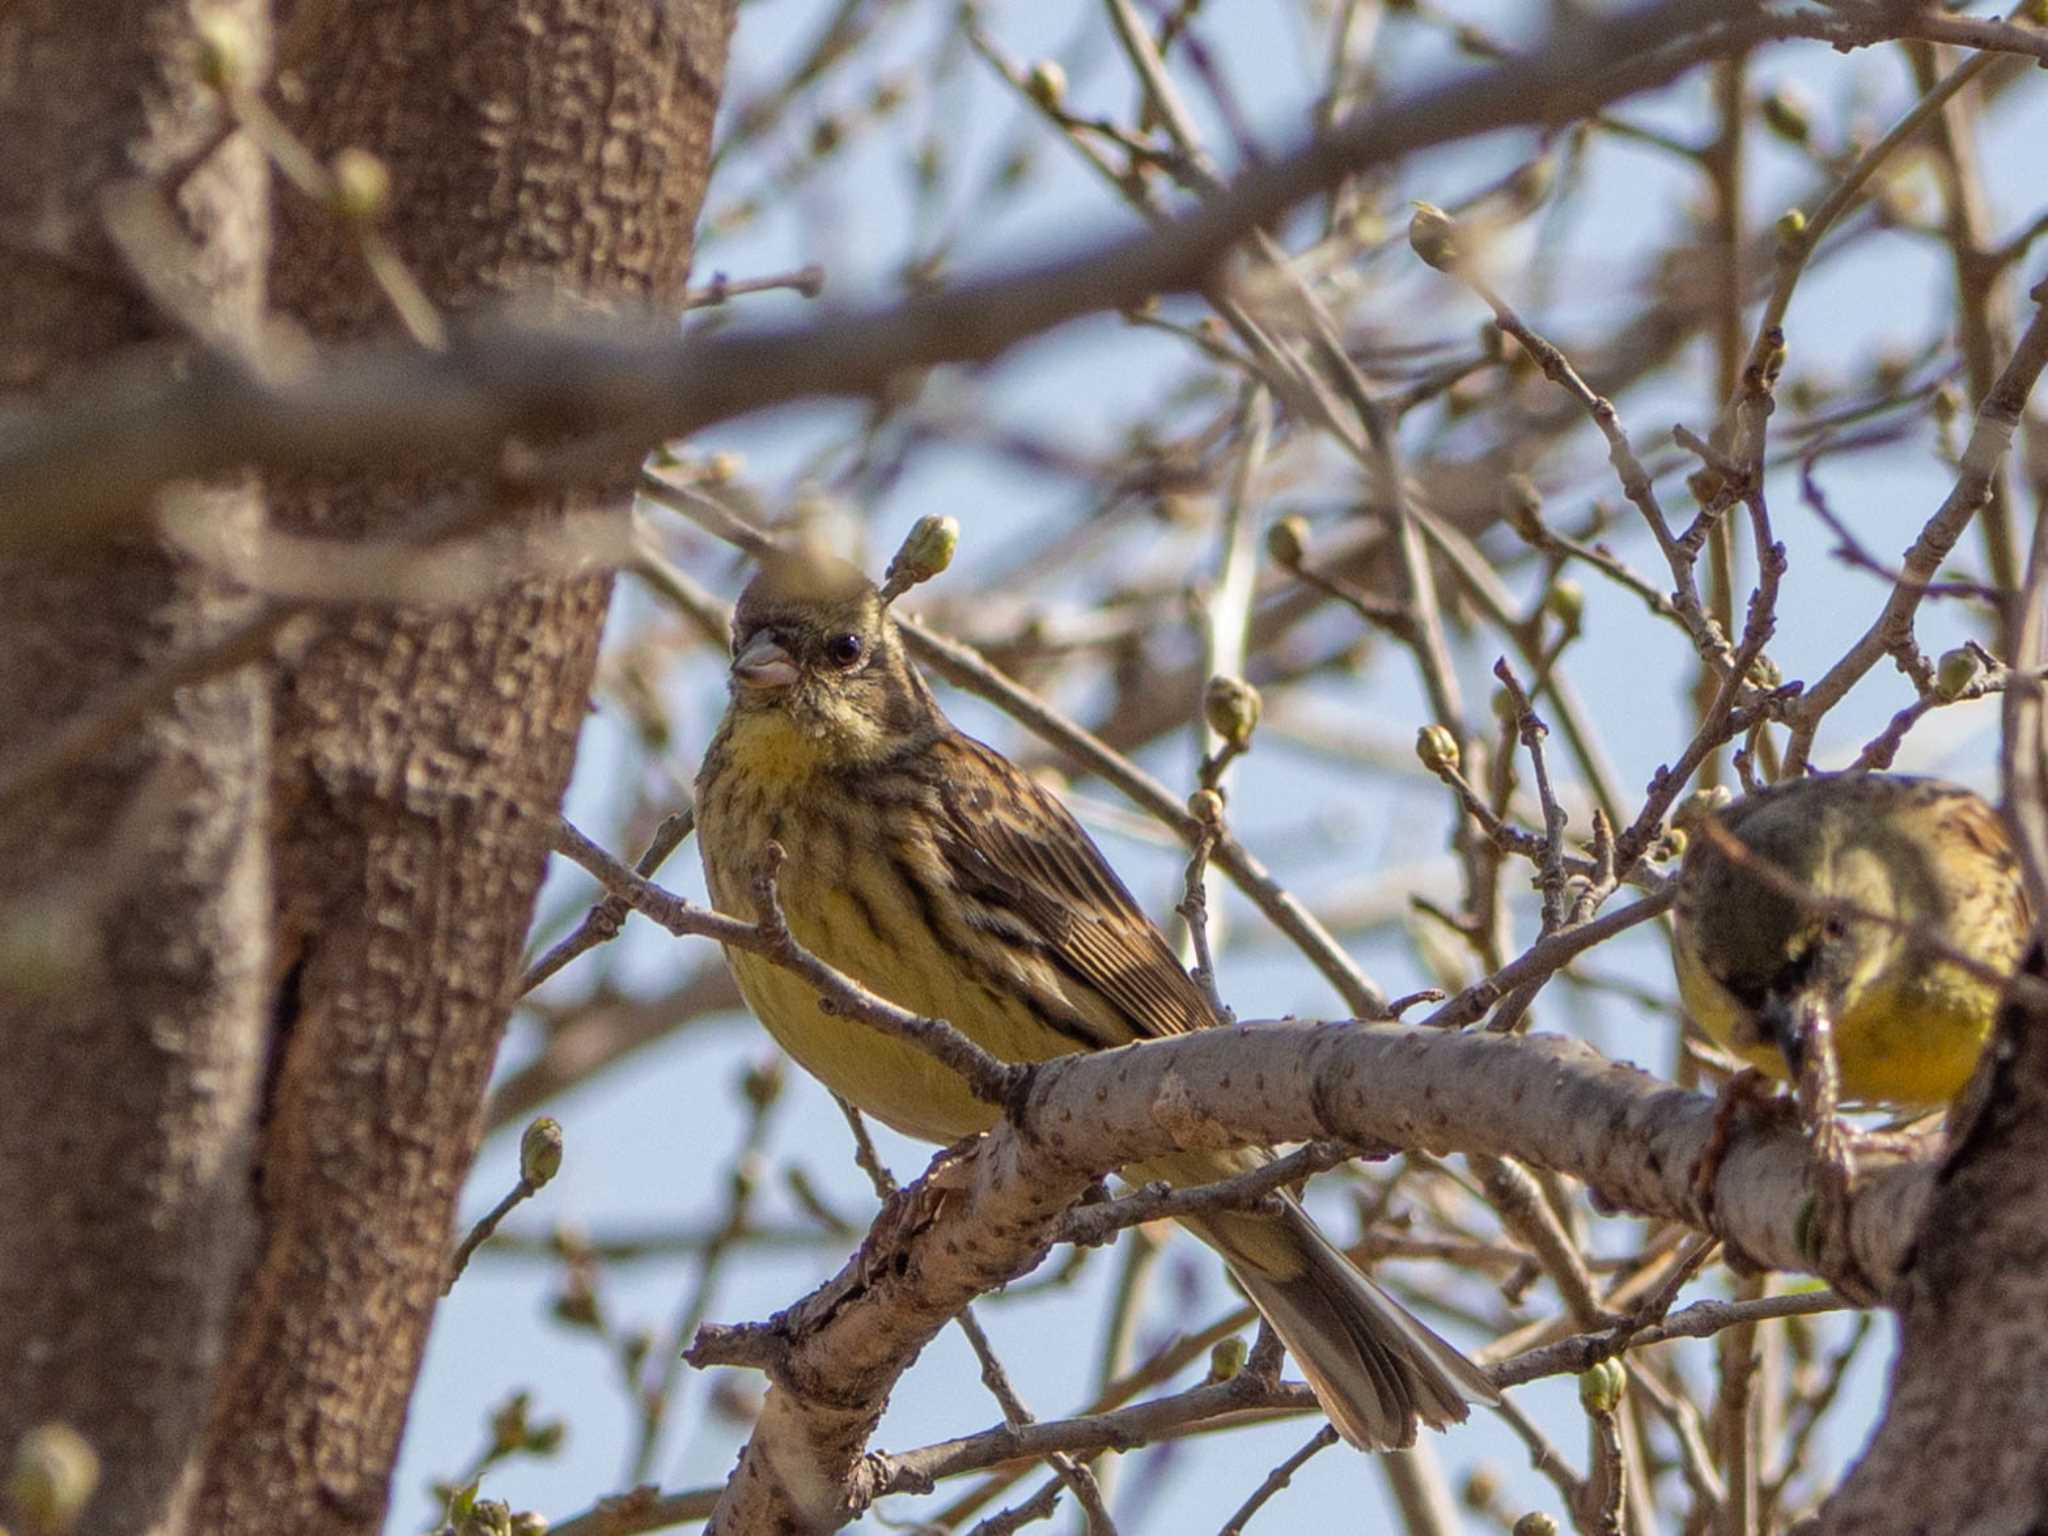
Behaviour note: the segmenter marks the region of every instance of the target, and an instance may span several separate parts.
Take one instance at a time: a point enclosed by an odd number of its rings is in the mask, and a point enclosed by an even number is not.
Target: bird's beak
[[[767,632],[755,636],[734,659],[731,668],[731,677],[737,687],[749,690],[772,690],[786,688],[796,680],[798,674],[795,662],[786,650]]]

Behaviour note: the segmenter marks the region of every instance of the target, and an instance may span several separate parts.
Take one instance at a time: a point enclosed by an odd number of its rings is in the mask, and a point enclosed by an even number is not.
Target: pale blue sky
[[[440,1310],[402,1456],[391,1530],[409,1533],[430,1522],[424,1483],[463,1464],[481,1441],[486,1410],[519,1385],[572,1427],[562,1455],[494,1471],[484,1491],[559,1519],[620,1488],[629,1424],[610,1359],[544,1315],[553,1280],[544,1266],[484,1254]],[[569,1137],[563,1174],[524,1212],[527,1223],[679,1225],[715,1220],[739,1126],[730,1082],[767,1044],[752,1021],[740,1016],[645,1053],[553,1105]],[[1440,790],[1414,781],[1368,781],[1294,749],[1260,753],[1236,800],[1238,827],[1311,900],[1441,853],[1448,820]],[[1177,345],[1098,319],[1025,349],[975,383],[941,377],[932,388],[976,391],[1006,422],[1105,447],[1181,372]],[[704,252],[700,267],[743,277],[823,259],[835,296],[869,296],[886,285],[912,208],[899,144],[849,154],[829,181]],[[1585,577],[1592,599],[1574,676],[1597,710],[1624,786],[1633,792],[1673,749],[1690,659],[1677,633]],[[1893,235],[1809,281],[1792,311],[1793,365],[1845,373],[1886,346],[1918,340],[1948,300],[1940,252]],[[1584,333],[1675,220],[1681,177],[1653,153],[1605,142],[1561,266],[1577,285],[1530,320],[1563,340]],[[1032,537],[1039,518],[1074,507],[1086,491],[985,457],[943,450],[922,455],[873,515],[873,549],[883,555],[916,516],[949,512],[964,524],[960,571]],[[1043,1417],[1068,1411],[1086,1389],[1113,1262],[1098,1254],[1075,1289],[982,1312],[1025,1400]],[[1867,622],[1883,595],[1879,582],[1826,561],[1827,538],[1787,483],[1773,485],[1774,509],[1797,575],[1773,651],[1790,676],[1814,676]],[[1309,104],[1302,81],[1321,51],[1283,6],[1212,0],[1201,22],[1269,145],[1291,141]],[[1056,144],[1043,144],[1033,192],[958,246],[956,268],[985,271],[1118,232],[1129,222]],[[1176,1455],[1145,1530],[1211,1529],[1313,1425],[1293,1421]],[[1833,503],[1886,558],[1902,548],[1948,487],[1923,433],[1882,458],[1828,470]],[[1122,112],[1129,98],[1093,4],[987,5],[986,25],[1017,57],[1062,56],[1080,102]],[[899,1449],[996,1421],[958,1335],[948,1332],[908,1375],[875,1443]],[[845,433],[851,407],[796,408],[710,432],[695,446],[739,451],[756,488],[783,494],[815,450]],[[1858,99],[1881,125],[1906,101],[1897,57],[1792,44],[1763,54],[1756,79],[1798,78],[1823,105]],[[1369,1462],[1339,1450],[1313,1460],[1258,1529],[1371,1529],[1381,1485]],[[838,1116],[820,1090],[795,1075],[778,1113],[773,1160],[797,1159],[849,1210],[867,1200]],[[1221,966],[1225,995],[1243,1016],[1331,1012],[1335,1003],[1302,963],[1263,942],[1229,952]],[[971,59],[942,91],[950,149],[965,160],[993,158],[1028,123]],[[845,1257],[835,1249],[733,1268],[711,1309],[720,1320],[757,1318],[796,1299]],[[732,75],[734,93],[765,83],[825,7],[817,0],[762,0],[743,9]],[[1995,741],[1996,709],[1979,705],[1934,717],[1901,763],[1988,783]],[[2048,92],[2030,78],[1994,124],[1993,189],[2005,226],[2039,206],[2016,171],[2022,145],[2048,143]],[[691,1382],[659,1465],[667,1487],[717,1481],[731,1464],[735,1430],[705,1423],[703,1383]],[[1402,173],[1402,193],[1448,203],[1528,156],[1527,134],[1420,159]],[[1556,1510],[1553,1489],[1528,1471],[1520,1445],[1485,1416],[1435,1445],[1453,1476],[1481,1458],[1507,1475],[1510,1504]],[[1560,991],[1539,1010],[1542,1027],[1582,1029],[1609,1052],[1666,1063],[1669,1033],[1613,1007],[1572,1011]],[[619,790],[621,725],[601,714],[588,727],[569,810],[587,829],[605,828]],[[615,1314],[665,1330],[691,1283],[684,1265],[645,1264],[609,1272],[606,1299]],[[1640,447],[1663,444],[1674,420],[1705,426],[1714,408],[1695,356],[1693,370],[1624,402]],[[1424,717],[1418,689],[1401,667],[1383,665],[1344,706],[1403,742]],[[1885,666],[1835,716],[1822,759],[1841,760],[1911,696]],[[686,779],[721,705],[718,669],[707,659],[680,682],[674,772]],[[1148,1336],[1221,1307],[1221,1272],[1200,1248],[1177,1239],[1172,1260],[1204,1288],[1184,1312],[1164,1284],[1147,1319]],[[1103,846],[1162,917],[1178,872],[1172,855],[1105,833]],[[1485,311],[1445,281],[1418,269],[1400,279],[1413,304],[1440,309],[1443,335],[1470,336]],[[1569,1380],[1515,1394],[1576,1460],[1584,1451]],[[1875,1405],[1883,1353],[1872,1350],[1827,1447],[1836,1460],[1852,1453]],[[703,958],[638,928],[629,939],[633,973],[652,983]],[[1595,968],[1669,988],[1659,945],[1647,936],[1600,954]],[[1761,145],[1751,215],[1769,219],[1798,177],[1789,155]],[[1391,993],[1427,984],[1406,944],[1369,941],[1358,952]],[[479,1212],[513,1179],[512,1137],[486,1146],[463,1208]],[[1632,109],[1678,128],[1698,125],[1705,99],[1696,82]],[[1536,5],[1473,0],[1445,8],[1505,32],[1526,32]],[[952,7],[911,8],[894,49],[907,69]],[[760,182],[763,159],[732,164],[709,198],[714,210]],[[1155,750],[1149,764],[1173,782],[1187,782],[1191,750],[1183,739]],[[1005,742],[1015,735],[972,701],[947,700],[964,726]],[[1407,48],[1401,73],[1416,80],[1451,63],[1439,46]],[[1471,697],[1484,701],[1491,644],[1459,656]],[[902,1176],[921,1168],[926,1150],[884,1136],[885,1153]],[[731,595],[736,572],[722,556],[696,561],[695,574]],[[1924,630],[1931,650],[1954,641],[1959,616],[1936,610]],[[644,595],[622,580],[615,629],[649,612]],[[687,848],[664,878],[699,896],[694,852]],[[1613,541],[1643,570],[1652,564],[1647,540],[1625,532]],[[788,315],[799,300],[748,299],[746,316]],[[1562,507],[1614,490],[1588,481]],[[557,871],[549,898],[583,889]]]

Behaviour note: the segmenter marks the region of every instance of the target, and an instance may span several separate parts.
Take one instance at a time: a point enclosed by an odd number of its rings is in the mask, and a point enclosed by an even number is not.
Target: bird
[[[1909,1109],[1944,1105],[1965,1087],[1992,1026],[2005,977],[2017,969],[2033,922],[2017,854],[1995,808],[1963,786],[1927,778],[1875,772],[1804,777],[1750,794],[1713,817],[1720,834],[1690,835],[1675,900],[1676,970],[1686,1013],[1717,1043],[1773,1079],[1790,1082],[1799,1075],[1811,1026],[1821,1021],[1832,1037],[1840,1095],[1847,1101]]]
[[[1751,1067],[1724,1087],[1708,1143],[1693,1171],[1694,1193],[1709,1214],[1735,1114],[1764,1078],[1793,1084],[1795,1107],[1811,1141],[1818,1186],[1814,1243],[1843,1261],[1840,1283],[1863,1284],[1848,1242],[1847,1216],[1858,1148],[1897,1147],[1898,1137],[1849,1131],[1837,1116],[1842,1102],[1921,1113],[1954,1101],[1970,1081],[1996,1016],[2005,980],[2017,969],[2033,923],[2020,864],[2001,817],[1985,800],[1962,786],[1930,778],[1854,771],[1788,781],[1747,796],[1690,828],[1674,905],[1675,966],[1683,1008],[1707,1035]]]
[[[953,726],[909,657],[885,596],[856,566],[813,550],[767,553],[734,609],[728,707],[696,780],[697,835],[710,896],[721,911],[755,922],[755,878],[770,841],[788,850],[777,890],[790,934],[817,957],[884,998],[919,1015],[942,1018],[1003,1062],[1028,1063],[1171,1036],[1219,1023],[1216,1011],[1091,839],[1060,801],[997,751]],[[1364,1451],[1413,1445],[1419,1421],[1440,1429],[1465,1420],[1469,1403],[1500,1401],[1488,1377],[1362,1273],[1309,1218],[1291,1193],[1257,1210],[1208,1210],[1182,1222],[1219,1254],[1295,1360],[1338,1433]],[[948,1145],[992,1128],[999,1115],[956,1074],[917,1046],[821,1010],[813,987],[763,956],[727,946],[725,954],[749,1008],[790,1056],[843,1100],[911,1138]],[[1124,1170],[1126,1179],[1187,1187],[1222,1180],[1268,1160],[1264,1152],[1189,1151]]]

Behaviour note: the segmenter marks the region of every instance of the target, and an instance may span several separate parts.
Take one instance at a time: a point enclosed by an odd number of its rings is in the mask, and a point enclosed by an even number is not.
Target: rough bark
[[[196,1478],[208,1398],[250,1229],[248,1151],[261,1053],[268,905],[262,836],[267,702],[254,668],[183,691],[50,790],[0,814],[0,1213],[0,1462],[28,1427],[66,1421],[95,1446],[104,1474],[89,1526],[110,1534],[181,1530]],[[260,305],[265,232],[263,166],[244,145],[216,154],[190,176],[175,175],[218,121],[210,95],[198,82],[191,10],[178,2],[26,0],[0,12],[0,404],[15,409],[62,391],[74,373],[164,331],[102,232],[102,195],[141,174],[162,182],[192,253],[187,299],[223,330],[240,331]],[[144,534],[87,552],[32,549],[0,564],[0,755],[17,753],[93,709],[100,698],[242,622],[250,601],[220,580],[179,565]],[[252,488],[189,492],[209,517],[233,524],[257,514]],[[260,31],[259,5],[218,6]]]
[[[1715,1104],[1561,1037],[1461,1033],[1397,1025],[1281,1023],[1222,1027],[1115,1051],[1069,1056],[1039,1069],[1015,1120],[936,1161],[932,1170],[884,1211],[856,1257],[829,1283],[766,1325],[703,1331],[690,1355],[697,1364],[745,1364],[766,1369],[772,1384],[750,1439],[710,1521],[717,1536],[836,1530],[897,1484],[898,1463],[868,1455],[867,1441],[904,1369],[966,1302],[1031,1267],[1054,1236],[1061,1210],[1098,1171],[1186,1149],[1336,1138],[1355,1144],[1511,1156],[1582,1179],[1612,1208],[1698,1222],[1694,1173],[1713,1133]],[[1776,1269],[1813,1270],[1827,1256],[1811,1252],[1804,1232],[1813,1168],[1808,1142],[1793,1123],[1749,1127],[1730,1146],[1718,1176],[1714,1229],[1729,1245]],[[1852,1207],[1849,1262],[1827,1276],[1889,1282],[1926,1205],[1931,1169],[1923,1163],[1872,1164]]]
[[[480,1105],[544,862],[544,834],[568,779],[609,594],[608,579],[522,580],[482,606],[441,614],[339,611],[278,679],[273,854],[279,894],[279,1051],[261,1151],[263,1242],[220,1391],[199,1515],[209,1533],[375,1531],[445,1263],[456,1198],[476,1146]],[[392,171],[393,241],[436,304],[451,315],[513,293],[598,308],[674,305],[684,286],[733,10],[732,0],[646,5],[623,0],[539,0],[423,6],[383,1],[321,8],[296,81],[284,82],[296,129],[322,157],[350,144],[370,148]],[[410,537],[512,498],[522,519],[622,505],[630,463],[613,463],[571,494],[545,496],[473,479],[363,478],[273,484],[273,514],[302,535]],[[276,304],[325,339],[387,330],[389,313],[348,237],[301,201],[282,211],[273,280]]]
[[[2048,1191],[2039,1174],[2048,1161],[2048,1016],[2010,1001],[1954,1150],[1940,1171],[1926,1219],[1905,1266],[1900,1290],[1901,1338],[1886,1414],[1864,1455],[1823,1512],[1822,1529],[1831,1536],[1870,1536],[1882,1532],[2026,1532],[2048,1527],[2048,1463],[2040,1428],[2048,1419]],[[2028,967],[2037,978],[2048,973],[2038,946]]]

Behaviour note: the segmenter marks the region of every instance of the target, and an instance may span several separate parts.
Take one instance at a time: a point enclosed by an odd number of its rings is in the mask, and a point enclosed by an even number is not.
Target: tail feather
[[[1286,1346],[1340,1435],[1364,1450],[1398,1449],[1414,1444],[1418,1420],[1441,1430],[1468,1418],[1468,1402],[1499,1403],[1499,1394],[1485,1374],[1370,1280],[1289,1200],[1285,1223],[1303,1267],[1285,1277],[1236,1257],[1231,1267],[1247,1293]]]

